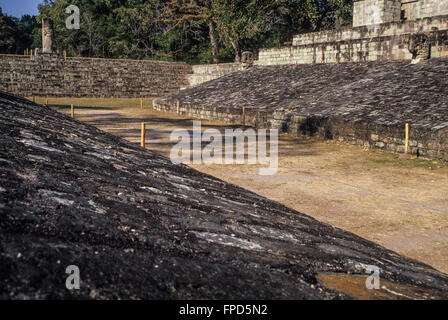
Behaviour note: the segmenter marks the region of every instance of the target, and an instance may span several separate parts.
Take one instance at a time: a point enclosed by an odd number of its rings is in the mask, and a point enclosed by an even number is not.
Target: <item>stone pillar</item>
[[[42,53],[53,53],[52,46],[53,48],[53,23],[51,19],[45,18],[43,19],[42,20]]]

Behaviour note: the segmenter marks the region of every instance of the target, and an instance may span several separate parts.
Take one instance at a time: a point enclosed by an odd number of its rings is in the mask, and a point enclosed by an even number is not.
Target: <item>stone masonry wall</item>
[[[405,128],[398,126],[387,126],[364,122],[354,122],[316,116],[307,117],[296,115],[289,117],[282,113],[274,114],[274,119],[271,121],[272,127],[276,127],[285,132],[295,135],[305,135],[314,136],[324,139],[330,139],[361,146],[380,149],[398,153],[405,153]],[[424,156],[428,158],[437,159],[448,161],[448,129],[433,131],[410,126],[409,154]]]
[[[391,22],[399,20],[400,16],[401,0],[355,0],[353,10],[354,8],[353,17],[353,27]]]
[[[430,18],[410,21],[387,23],[381,25],[367,26],[352,28],[346,28],[335,30],[329,30],[296,35],[293,38],[293,46],[342,41],[348,41],[368,39],[373,39],[379,37],[396,37],[402,35],[407,35],[438,30],[448,30],[448,15]]]
[[[238,109],[230,107],[220,107],[198,104],[182,103],[179,104],[179,114],[191,116],[200,119],[205,119],[221,121],[231,124],[239,124],[259,128],[269,128],[274,120],[273,115],[269,112],[252,109],[246,109],[244,117],[243,114],[242,109]],[[171,101],[153,100],[153,108],[160,111],[167,112],[177,112],[177,101]]]
[[[402,20],[415,20],[430,17],[434,17],[448,14],[448,0],[355,0],[354,4],[353,27],[374,25],[391,22],[396,22]]]
[[[222,63],[220,64],[194,65],[192,67],[193,74],[188,75],[189,86],[197,85],[207,81],[213,80],[220,77],[233,72],[237,71],[242,70],[242,65],[239,63]]]
[[[404,13],[404,18],[408,20],[412,20],[438,16],[448,14],[448,0],[402,0],[401,9]]]
[[[282,132],[297,136],[305,135],[317,137],[321,139],[331,139],[350,144],[363,146],[369,148],[375,148],[403,154],[405,150],[405,136],[403,127],[381,125],[363,122],[354,122],[315,116],[307,116],[291,115],[284,111],[271,113],[267,111],[252,109],[246,109],[243,117],[242,109],[237,109],[230,107],[216,107],[204,105],[194,105],[186,103],[180,103],[179,113],[201,119],[223,121],[230,124],[235,124],[259,128],[275,128]],[[448,129],[434,131],[424,130],[420,128],[410,127],[409,154],[417,154],[430,158],[448,161]],[[166,112],[177,112],[177,102],[153,100],[154,109]]]
[[[265,49],[260,50],[257,65],[300,64],[352,62],[386,60],[406,60],[414,58],[408,48],[408,44],[413,34],[424,33],[431,38],[431,58],[448,56],[448,16],[442,16],[412,21],[385,24],[369,27],[348,28],[340,30],[326,31],[296,36],[293,40],[293,46],[289,47]]]
[[[188,85],[187,75],[193,72],[191,67],[184,63],[118,59],[70,58],[65,59],[56,55],[44,55],[36,56],[32,59],[28,56],[22,56],[0,55],[0,89],[21,96],[62,96],[85,97],[149,97],[162,96],[176,91]]]

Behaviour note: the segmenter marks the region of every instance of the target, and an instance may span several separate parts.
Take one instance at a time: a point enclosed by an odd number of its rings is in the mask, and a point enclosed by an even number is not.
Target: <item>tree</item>
[[[320,29],[336,29],[351,26],[352,20],[353,2],[349,0],[332,0],[328,1],[324,1],[321,5],[321,10]]]
[[[287,1],[251,0],[216,0],[213,4],[213,9],[218,31],[226,43],[232,46],[234,53],[236,62],[240,62],[241,58],[241,43],[245,40],[258,37],[270,31],[280,21],[282,11]]]
[[[177,28],[187,29],[192,30],[199,29],[202,24],[206,25],[208,29],[208,35],[212,51],[213,62],[218,64],[218,43],[215,29],[216,19],[214,9],[213,11],[214,0],[170,0],[163,9],[160,16],[160,20],[167,24],[168,28],[165,32],[173,31]]]
[[[352,4],[351,0],[267,0],[214,0],[213,5],[214,16],[218,27],[218,31],[227,44],[232,46],[235,56],[235,61],[240,61],[242,43],[250,46],[246,48],[256,51],[258,47],[268,45],[273,42],[280,46],[285,39],[291,39],[294,34],[305,32],[316,31],[324,28],[331,28],[345,26],[351,21]]]
[[[2,14],[1,7],[0,10],[0,52],[5,53],[16,53],[16,47],[15,36],[17,32],[17,27],[15,21],[11,18],[7,16]]]
[[[284,41],[290,41],[294,34],[345,26],[351,22],[352,0],[70,0],[44,0],[43,4],[39,5],[39,17],[26,18],[21,22],[14,18],[2,18],[0,28],[4,29],[0,37],[4,50],[18,52],[24,42],[34,46],[40,46],[40,25],[42,18],[51,18],[54,23],[54,43],[59,52],[65,51],[72,56],[92,56],[118,58],[177,60],[195,63],[226,61],[240,61],[241,51],[246,50],[257,52],[258,48],[284,45]],[[65,10],[70,3],[80,7],[81,21],[80,30],[68,30],[65,25],[65,21],[68,16]],[[26,35],[26,39],[18,40],[21,33]],[[24,27],[26,31],[16,31]],[[31,32],[28,25],[33,25]]]
[[[123,36],[121,39],[117,39],[125,48],[129,55],[131,55],[137,58],[142,58],[156,55],[157,50],[155,46],[157,35],[163,31],[163,26],[157,19],[159,13],[160,7],[159,1],[147,1],[144,3],[137,3],[139,4],[128,2],[125,7],[124,5],[114,10],[120,20],[120,23],[124,26],[128,36],[127,41],[123,42]]]
[[[32,47],[33,41],[33,31],[36,25],[35,21],[35,17],[29,15],[25,15],[20,19],[13,17],[8,16],[3,14],[0,7],[0,53],[23,54],[24,50]]]

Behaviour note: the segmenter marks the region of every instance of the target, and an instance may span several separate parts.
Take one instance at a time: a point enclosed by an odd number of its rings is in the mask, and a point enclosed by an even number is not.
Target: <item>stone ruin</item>
[[[42,53],[46,54],[50,54],[53,53],[53,23],[51,19],[45,18],[43,19],[42,20]]]
[[[448,56],[448,0],[359,0],[354,2],[353,27],[295,35],[291,46],[279,48],[260,49],[257,65],[302,64],[356,62],[386,60],[413,60],[417,55],[424,58],[427,52],[429,58],[435,58]],[[422,43],[416,44],[414,34],[424,34],[427,40]],[[411,51],[408,49],[411,42]],[[423,40],[422,36],[417,38]]]
[[[409,21],[448,14],[448,0],[354,0],[353,23],[353,27],[365,26],[392,22]]]
[[[175,111],[179,101],[181,113],[206,119],[220,120],[232,123],[241,123],[242,106],[245,106],[244,123],[257,128],[276,128],[294,135],[303,134],[402,153],[405,149],[404,127],[407,122],[411,127],[410,153],[436,159],[448,160],[448,127],[446,75],[448,71],[448,59],[439,59],[448,56],[448,0],[359,0],[354,3],[353,27],[296,35],[289,47],[261,49],[258,60],[254,62],[255,67],[155,100],[153,104],[156,109],[164,111]],[[417,66],[409,66],[426,60],[430,60]]]
[[[254,56],[252,52],[248,51],[244,51],[242,54],[242,57],[241,62],[244,69],[246,69],[252,66],[253,66],[254,60]]]
[[[48,107],[0,92],[0,266],[1,274],[0,299],[293,299],[341,299],[364,298],[378,299],[378,293],[385,299],[448,299],[448,276],[422,263],[405,257],[355,235],[323,223],[249,191],[197,171],[187,166],[173,164],[170,159],[57,112]],[[366,290],[366,266],[381,267],[381,285],[390,290]],[[70,291],[64,286],[67,265],[76,265],[81,271],[81,285],[79,290]],[[347,283],[352,283],[353,290],[347,290]]]
[[[53,22],[51,19],[47,18],[43,18],[42,21],[42,35],[41,40],[42,44],[42,48],[36,48],[34,54],[35,58],[36,56],[43,57],[41,56],[52,57],[57,57],[57,54],[54,52],[53,35],[54,37]]]

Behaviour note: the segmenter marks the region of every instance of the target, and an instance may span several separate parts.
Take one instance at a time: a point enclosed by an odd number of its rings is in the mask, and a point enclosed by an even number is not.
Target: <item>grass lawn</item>
[[[35,102],[39,104],[45,104],[47,99],[50,106],[53,105],[58,106],[74,104],[74,106],[93,107],[106,107],[115,109],[138,108],[140,107],[140,98],[83,98],[61,97],[48,97],[50,98],[40,97],[35,97]],[[152,107],[152,98],[144,98],[143,103],[146,108],[150,106]],[[32,101],[34,97],[28,97],[26,98]]]

